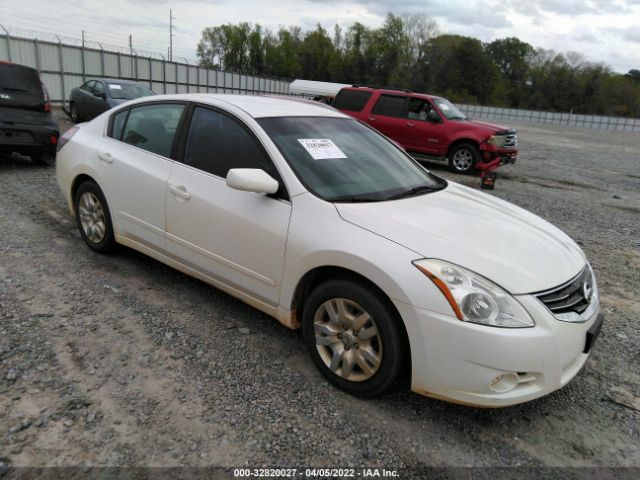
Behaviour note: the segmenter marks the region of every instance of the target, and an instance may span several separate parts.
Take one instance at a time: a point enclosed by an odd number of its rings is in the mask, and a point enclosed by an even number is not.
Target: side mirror
[[[230,187],[237,190],[246,191],[263,194],[273,194],[277,192],[279,188],[278,182],[263,170],[259,169],[238,168],[229,170],[226,177],[226,184]]]
[[[94,96],[98,97],[96,98],[106,99],[106,94],[103,92],[99,92],[101,93],[94,93]]]
[[[441,118],[438,113],[434,110],[430,110],[428,113],[427,117],[428,121],[432,122],[437,123],[441,122]]]

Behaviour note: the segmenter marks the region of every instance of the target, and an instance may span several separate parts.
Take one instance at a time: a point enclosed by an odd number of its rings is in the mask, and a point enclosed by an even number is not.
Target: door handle
[[[374,121],[377,119],[374,117],[368,117],[368,120],[370,121]]]
[[[102,161],[107,163],[112,164],[114,160],[110,153],[106,152],[104,153],[98,153],[97,155],[98,159]]]
[[[172,193],[176,196],[181,198],[185,200],[189,200],[191,198],[191,194],[188,192],[184,186],[177,186],[170,184],[169,183],[169,188]]]
[[[410,122],[406,124],[408,125],[406,126],[410,127],[414,127],[415,125],[415,124]]]

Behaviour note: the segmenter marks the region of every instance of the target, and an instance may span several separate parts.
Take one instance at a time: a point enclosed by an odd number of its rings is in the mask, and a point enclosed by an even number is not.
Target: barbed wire
[[[59,34],[9,26],[1,25],[0,35],[8,33],[10,37],[54,43],[71,46],[82,47],[83,43],[82,39]],[[96,40],[89,39],[85,39],[83,47],[98,50],[102,50],[116,53],[129,54],[133,53],[136,56],[161,60],[168,60],[167,56],[159,52],[127,46],[120,46]],[[198,65],[197,61],[193,59],[190,60],[185,57],[173,56],[172,62],[181,63],[192,65]]]

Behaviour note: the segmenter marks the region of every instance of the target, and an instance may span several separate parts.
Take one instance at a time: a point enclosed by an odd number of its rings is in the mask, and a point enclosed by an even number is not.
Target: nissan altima
[[[300,328],[314,364],[333,384],[355,395],[370,396],[382,394],[407,376],[415,393],[471,405],[493,407],[512,405],[540,397],[566,385],[584,365],[602,324],[595,275],[582,250],[562,231],[533,214],[497,198],[442,179],[425,169],[393,142],[362,123],[327,106],[286,98],[203,94],[187,94],[144,98],[103,113],[89,123],[69,129],[60,140],[56,170],[58,183],[88,247],[104,254],[119,244],[128,246],[212,285],[270,315],[289,328]]]

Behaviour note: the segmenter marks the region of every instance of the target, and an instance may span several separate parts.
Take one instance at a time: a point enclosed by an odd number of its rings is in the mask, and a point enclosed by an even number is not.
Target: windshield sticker
[[[441,110],[446,111],[450,110],[449,106],[447,104],[441,103],[440,105],[439,103],[439,108],[440,106]]]
[[[117,84],[109,84],[109,88],[112,89],[116,90],[120,90],[122,89],[121,85]]]
[[[299,142],[315,160],[330,159],[344,159],[348,158],[331,139],[298,139]]]

